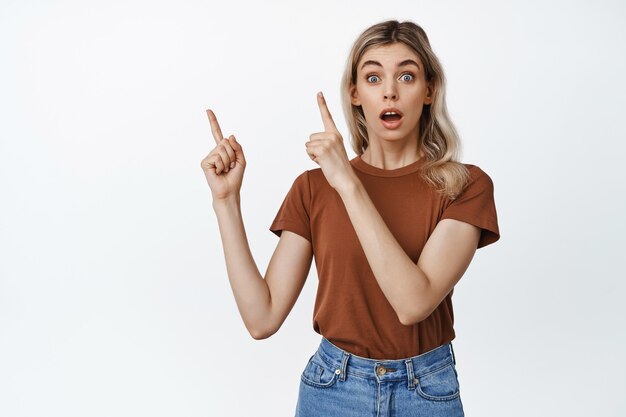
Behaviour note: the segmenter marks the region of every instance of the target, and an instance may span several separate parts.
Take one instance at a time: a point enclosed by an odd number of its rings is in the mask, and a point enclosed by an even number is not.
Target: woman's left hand
[[[354,184],[356,177],[349,160],[344,146],[342,137],[335,125],[324,98],[321,92],[317,94],[317,99],[324,127],[324,132],[315,133],[310,135],[309,141],[305,144],[310,158],[320,166],[326,179],[333,188],[339,191]]]

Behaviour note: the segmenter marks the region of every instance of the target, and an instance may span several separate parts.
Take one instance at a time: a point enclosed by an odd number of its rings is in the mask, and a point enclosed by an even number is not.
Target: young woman
[[[246,163],[241,146],[234,137],[224,138],[212,110],[207,110],[217,145],[201,163],[211,189],[225,254],[228,274],[236,302],[247,329],[256,340],[269,337],[279,329],[300,294],[314,255],[319,280],[313,319],[313,329],[322,336],[320,344],[302,371],[296,416],[464,416],[452,342],[455,337],[452,298],[454,287],[467,269],[477,249],[500,239],[491,178],[476,165],[457,162],[460,142],[446,109],[444,72],[422,28],[412,22],[391,20],[368,27],[356,40],[349,55],[341,87],[344,111],[351,134],[351,145],[357,156],[349,160],[342,139],[321,92],[317,98],[325,131],[312,134],[305,144],[308,155],[320,167],[306,170],[295,179],[269,229],[280,237],[264,278],[259,272],[248,247],[239,204],[239,192]]]

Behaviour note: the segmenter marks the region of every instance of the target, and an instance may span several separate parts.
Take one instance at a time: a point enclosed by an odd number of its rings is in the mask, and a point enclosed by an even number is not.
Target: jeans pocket
[[[457,374],[454,363],[450,362],[444,366],[425,374],[416,377],[416,391],[419,395],[428,400],[439,401],[445,401],[457,398],[460,394],[460,388]]]
[[[328,365],[317,352],[310,357],[306,366],[301,375],[301,380],[308,385],[319,388],[327,388],[332,386],[337,380],[339,376],[339,369]]]

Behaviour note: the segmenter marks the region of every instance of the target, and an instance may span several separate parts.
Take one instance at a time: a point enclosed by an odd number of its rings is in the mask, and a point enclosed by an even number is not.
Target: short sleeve
[[[466,222],[479,227],[482,229],[481,234],[477,248],[481,248],[497,241],[500,236],[497,219],[497,215],[494,197],[494,186],[490,176],[477,166],[468,164],[468,168],[470,172],[470,179],[464,190],[455,200],[451,201],[444,209],[441,219],[450,218]]]
[[[305,171],[296,178],[284,199],[269,229],[271,231],[280,237],[282,230],[289,230],[305,238],[310,241],[312,241],[310,226],[310,203],[311,199],[308,172],[309,171]]]

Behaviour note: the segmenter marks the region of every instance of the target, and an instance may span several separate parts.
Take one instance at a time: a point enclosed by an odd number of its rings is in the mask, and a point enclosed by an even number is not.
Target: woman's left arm
[[[421,321],[430,315],[461,278],[468,267],[476,251],[481,232],[480,228],[471,224],[453,219],[443,219],[436,226],[426,243],[416,265],[402,248],[389,229],[380,215],[359,179],[355,178],[351,185],[337,190],[342,199],[372,271],[381,289],[396,312],[401,323],[405,325],[410,325]]]
[[[354,172],[349,162],[343,143],[343,139],[335,125],[322,94],[317,97],[325,131],[310,135],[310,139],[306,144],[307,152],[312,160],[319,164],[328,182],[340,195],[377,282],[398,316],[401,323],[409,325],[422,321],[431,314],[460,279],[470,263],[477,248],[481,232],[479,227],[458,220],[447,218],[439,222],[427,241],[416,265],[402,248],[391,232],[378,212],[360,180]]]

